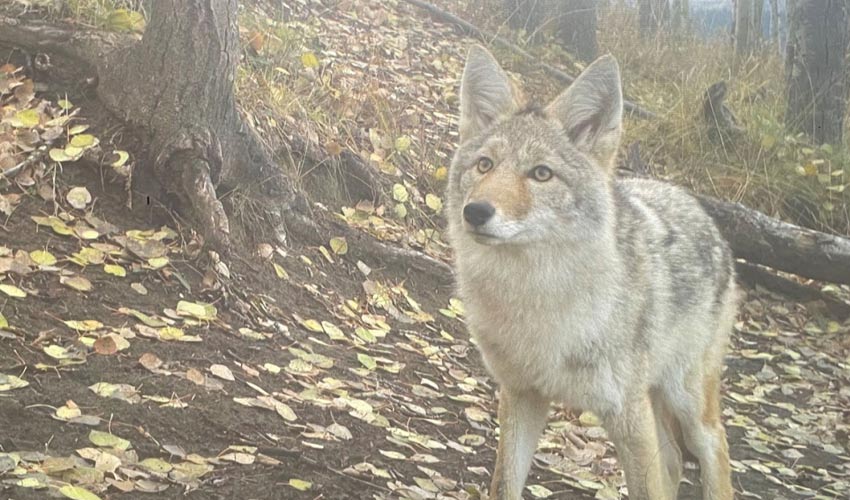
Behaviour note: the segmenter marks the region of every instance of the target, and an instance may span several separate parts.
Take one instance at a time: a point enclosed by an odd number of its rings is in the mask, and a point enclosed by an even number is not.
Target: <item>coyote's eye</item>
[[[536,181],[543,182],[550,180],[552,178],[553,174],[552,170],[548,167],[544,165],[539,165],[534,167],[530,173],[530,176],[536,180]]]
[[[489,171],[493,168],[493,163],[491,159],[487,157],[482,156],[482,157],[478,159],[476,166],[478,171],[483,174]]]

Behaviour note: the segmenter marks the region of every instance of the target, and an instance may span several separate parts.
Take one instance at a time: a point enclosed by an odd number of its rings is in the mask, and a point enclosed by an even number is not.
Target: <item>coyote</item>
[[[671,500],[676,497],[682,470],[682,445],[700,462],[703,498],[709,500],[733,499],[727,441],[721,420],[720,393],[723,358],[738,305],[733,258],[717,227],[695,199],[679,188],[657,181],[615,179],[614,165],[621,134],[623,101],[618,63],[607,55],[590,65],[567,90],[544,107],[524,105],[510,79],[487,50],[477,45],[470,50],[461,82],[460,143],[452,161],[446,198],[450,241],[455,252],[459,292],[467,307],[468,324],[488,368],[500,386],[498,453],[489,498],[519,500],[552,401],[597,414],[619,453],[631,500]]]

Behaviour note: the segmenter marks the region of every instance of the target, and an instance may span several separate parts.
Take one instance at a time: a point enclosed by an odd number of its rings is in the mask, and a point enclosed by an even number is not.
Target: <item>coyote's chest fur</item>
[[[459,259],[461,270],[461,293],[467,305],[470,324],[486,363],[500,384],[523,389],[533,389],[551,400],[565,403],[571,407],[591,409],[601,412],[619,409],[623,395],[620,368],[615,364],[617,357],[611,350],[616,343],[615,310],[617,285],[607,277],[617,271],[608,266],[595,272],[579,262],[570,262],[540,253],[530,255],[479,246],[468,248]]]

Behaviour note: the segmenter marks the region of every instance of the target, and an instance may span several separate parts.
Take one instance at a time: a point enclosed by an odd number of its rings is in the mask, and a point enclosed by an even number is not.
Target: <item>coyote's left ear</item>
[[[612,168],[620,141],[622,123],[623,103],[620,74],[617,62],[612,56],[606,55],[596,60],[574,81],[572,85],[552,102],[546,109],[547,114],[559,120],[564,127],[570,139],[579,149],[592,156],[605,168]]]

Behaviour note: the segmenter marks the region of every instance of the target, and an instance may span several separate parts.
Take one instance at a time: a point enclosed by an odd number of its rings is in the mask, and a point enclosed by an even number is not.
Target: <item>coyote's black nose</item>
[[[463,210],[464,219],[473,226],[480,226],[487,222],[495,213],[495,207],[487,202],[473,202],[466,205]]]

